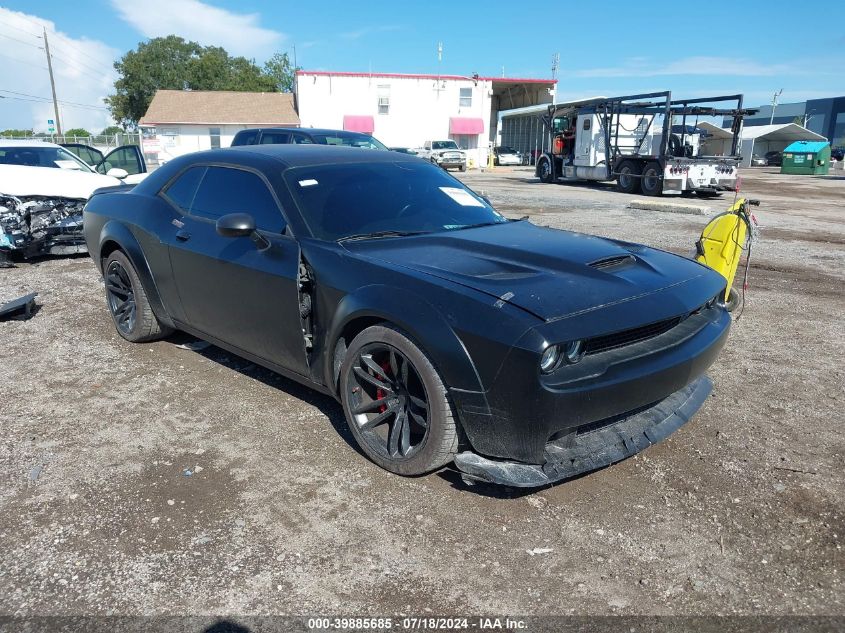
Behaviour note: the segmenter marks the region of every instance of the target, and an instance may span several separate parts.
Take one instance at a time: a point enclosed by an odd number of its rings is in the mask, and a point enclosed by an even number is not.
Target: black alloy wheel
[[[131,261],[122,251],[117,250],[110,253],[103,261],[104,280],[107,304],[118,333],[125,339],[131,342],[146,342],[160,339],[170,334],[172,329],[159,321],[153,311],[145,290]]]
[[[346,389],[354,424],[368,448],[380,456],[392,460],[402,460],[411,458],[424,446],[428,437],[430,414],[426,389],[417,371],[407,357],[397,349],[387,344],[373,343],[361,349],[357,354]]]
[[[137,309],[134,290],[128,273],[120,261],[114,260],[109,262],[105,277],[106,290],[108,305],[116,326],[120,333],[129,337],[135,328],[137,317]]]
[[[340,368],[339,390],[347,423],[363,453],[379,466],[391,472],[406,476],[421,475],[437,469],[451,462],[459,448],[456,418],[447,388],[428,356],[408,335],[387,322],[364,329],[350,343]]]

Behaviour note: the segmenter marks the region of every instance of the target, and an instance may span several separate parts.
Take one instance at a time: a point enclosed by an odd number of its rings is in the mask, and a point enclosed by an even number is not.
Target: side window
[[[191,167],[178,177],[163,193],[170,201],[184,211],[189,212],[195,196],[199,184],[206,170],[205,166]]]
[[[290,143],[290,133],[270,132],[264,132],[261,138],[260,144],[286,144]]]
[[[209,133],[210,145],[212,149],[216,149],[221,147],[221,142],[220,138],[221,134],[219,127],[209,127]]]
[[[190,207],[190,214],[213,220],[230,213],[247,213],[254,216],[257,228],[278,233],[283,231],[285,224],[280,211],[266,184],[254,173],[240,169],[225,167],[209,166]]]
[[[250,130],[246,131],[240,132],[237,135],[237,143],[232,143],[238,145],[251,145],[256,143],[258,136],[258,130]]]
[[[583,121],[583,130],[590,130],[591,126],[591,119],[587,118],[586,117]]]
[[[292,142],[295,144],[312,144],[313,142],[309,137],[304,134],[300,133],[292,133]]]

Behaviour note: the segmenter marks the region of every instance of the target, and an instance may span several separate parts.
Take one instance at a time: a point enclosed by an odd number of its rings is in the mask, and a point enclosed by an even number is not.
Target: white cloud
[[[340,34],[340,37],[349,40],[355,40],[363,38],[363,37],[380,33],[395,31],[401,30],[402,27],[395,25],[381,25],[383,26],[370,27],[366,27],[353,31],[345,32]]]
[[[270,57],[285,39],[284,34],[259,26],[260,16],[256,14],[241,14],[222,9],[197,0],[146,0],[142,2],[134,2],[130,0],[112,0],[112,4],[122,19],[131,25],[146,37],[152,38],[174,34],[205,45],[221,46],[231,54],[244,56],[262,61]]]
[[[47,119],[55,119],[43,40],[42,29],[47,29],[60,112],[61,125],[65,129],[82,127],[96,133],[113,122],[102,100],[111,92],[117,75],[111,65],[119,52],[98,41],[84,38],[75,39],[57,30],[53,22],[34,15],[13,11],[0,7],[0,93],[4,98],[0,99],[0,128],[33,128],[37,131],[47,131]]]
[[[647,58],[639,57],[629,58],[622,66],[586,69],[573,72],[569,76],[588,78],[611,77],[640,77],[697,75],[712,76],[770,76],[794,73],[794,68],[784,64],[761,64],[752,60],[729,57],[696,56],[679,59],[668,63],[656,64]]]

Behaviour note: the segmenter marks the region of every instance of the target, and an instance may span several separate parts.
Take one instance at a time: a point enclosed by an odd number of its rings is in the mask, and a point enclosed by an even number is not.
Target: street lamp
[[[806,128],[809,121],[811,120],[814,115],[819,115],[818,111],[813,110],[808,113],[805,113],[803,117],[803,127]]]
[[[778,100],[779,96],[783,93],[783,89],[780,89],[778,92],[774,93],[772,101],[772,107],[770,121],[770,125],[773,124],[773,121]]]

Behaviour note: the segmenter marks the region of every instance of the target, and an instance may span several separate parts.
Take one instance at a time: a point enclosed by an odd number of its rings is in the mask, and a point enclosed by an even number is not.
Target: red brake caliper
[[[382,388],[377,388],[376,395],[376,400],[383,400],[387,395]],[[386,373],[389,369],[389,364],[386,360],[380,365],[385,372]],[[382,404],[379,409],[379,413],[384,413],[387,409],[387,404]],[[376,375],[377,378],[382,381],[386,381],[386,377],[381,375]]]

